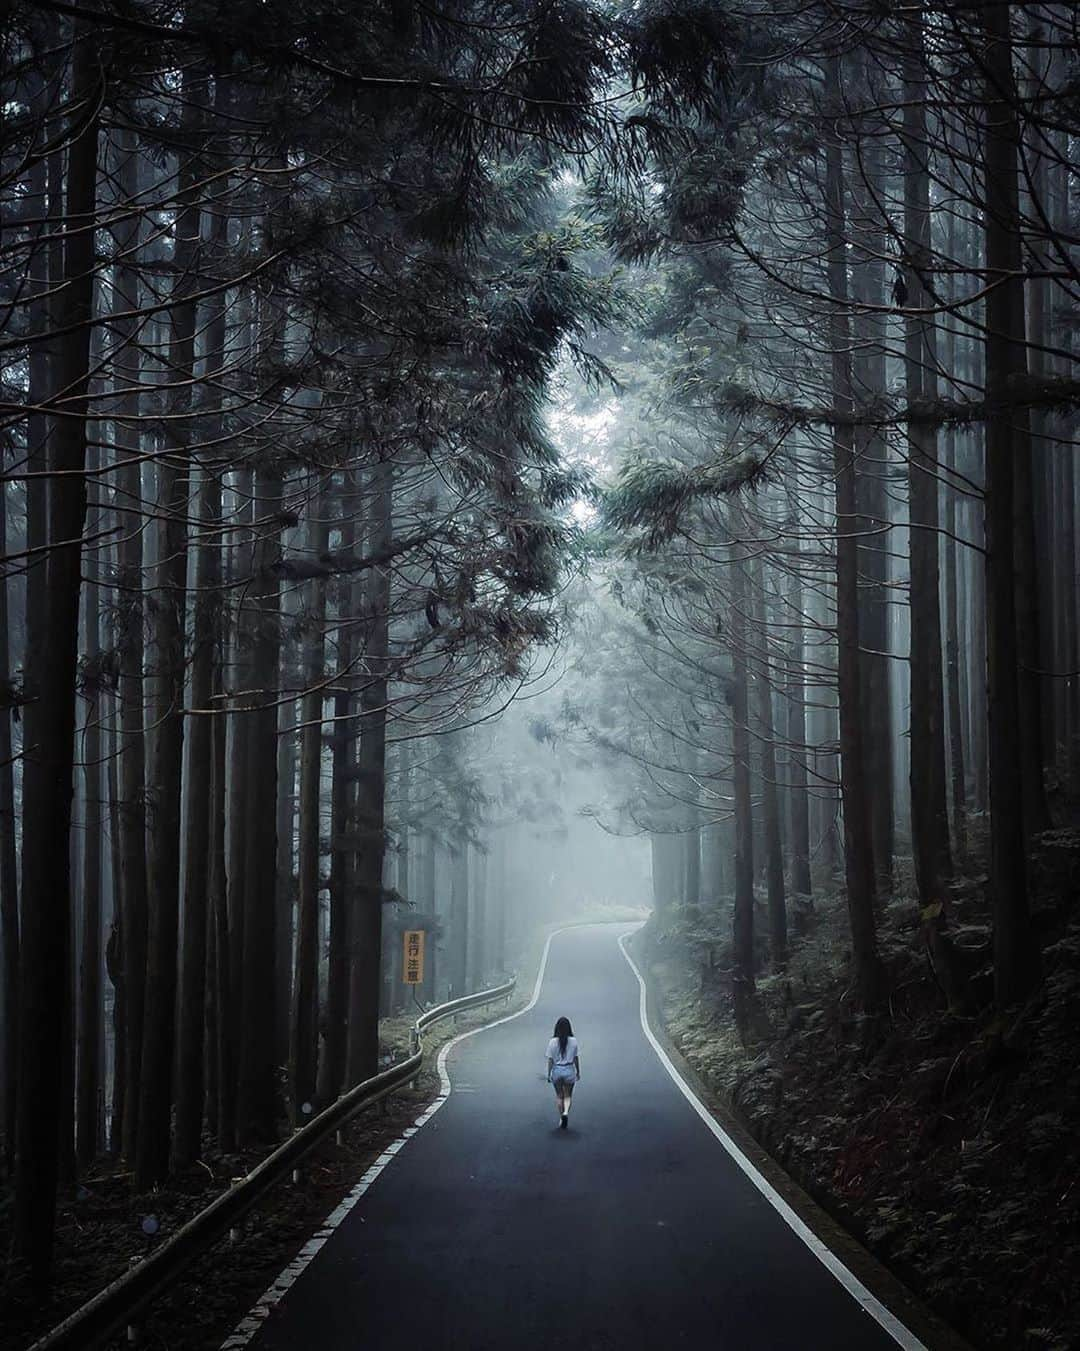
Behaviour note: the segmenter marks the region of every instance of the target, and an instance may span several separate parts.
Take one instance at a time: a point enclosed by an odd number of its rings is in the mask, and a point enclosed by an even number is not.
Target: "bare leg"
[[[564,1115],[568,1115],[571,1107],[573,1088],[573,1084],[568,1082],[564,1086],[564,1093],[562,1110]]]

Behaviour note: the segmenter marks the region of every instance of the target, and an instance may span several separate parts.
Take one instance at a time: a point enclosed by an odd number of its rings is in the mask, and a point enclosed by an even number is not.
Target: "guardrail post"
[[[228,1234],[228,1240],[230,1244],[234,1244],[238,1242],[240,1237],[240,1230],[238,1224],[234,1224],[230,1226]],[[244,1181],[244,1177],[240,1176],[235,1176],[230,1178],[230,1186],[235,1187]]]
[[[128,1322],[126,1326],[125,1334],[127,1345],[134,1346],[138,1344],[139,1336],[139,1328],[137,1323],[133,1322]],[[128,1267],[130,1271],[140,1264],[141,1259],[139,1256],[134,1256],[129,1259]]]

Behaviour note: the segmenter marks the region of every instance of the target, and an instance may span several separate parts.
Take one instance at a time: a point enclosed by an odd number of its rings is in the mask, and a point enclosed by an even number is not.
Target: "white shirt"
[[[568,1036],[565,1053],[560,1050],[559,1038],[554,1037],[550,1040],[547,1050],[547,1058],[552,1061],[554,1065],[572,1065],[579,1052],[577,1039],[573,1036]]]

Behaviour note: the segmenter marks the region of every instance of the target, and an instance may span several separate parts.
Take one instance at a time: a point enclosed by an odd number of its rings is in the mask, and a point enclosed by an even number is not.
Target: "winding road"
[[[497,1348],[614,1351],[690,1346],[725,1351],[919,1351],[923,1344],[892,1317],[805,1228],[735,1149],[690,1092],[643,1023],[641,981],[619,942],[634,926],[599,925],[561,931],[550,943],[533,1004],[515,1016],[458,1040],[443,1057],[453,1090],[429,1109],[403,1143],[393,1146],[226,1342],[227,1351],[402,1351],[486,1351]],[[582,1073],[567,1132],[558,1130],[553,1095],[544,1080],[544,1052],[556,1016],[568,1014],[581,1043]]]

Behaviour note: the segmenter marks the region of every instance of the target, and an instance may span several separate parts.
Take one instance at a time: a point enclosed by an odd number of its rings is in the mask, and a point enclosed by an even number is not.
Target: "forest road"
[[[918,1341],[894,1339],[830,1273],[744,1174],[680,1091],[642,1029],[638,982],[617,941],[635,926],[598,925],[561,931],[554,937],[537,1003],[525,1013],[462,1041],[448,1056],[453,1093],[370,1187],[260,1325],[225,1342],[259,1351],[491,1351],[495,1350],[630,1351],[687,1346],[719,1351],[891,1351]],[[553,1091],[545,1081],[545,1051],[555,1018],[568,1015],[580,1040],[582,1073],[567,1131],[558,1130]]]

